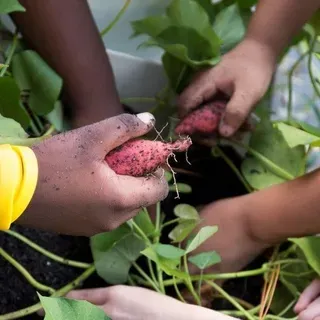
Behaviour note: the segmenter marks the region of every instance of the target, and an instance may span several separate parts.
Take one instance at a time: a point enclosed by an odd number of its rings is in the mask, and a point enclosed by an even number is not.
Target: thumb
[[[251,92],[241,87],[237,88],[236,89],[226,107],[226,110],[221,121],[219,131],[222,136],[229,137],[233,135],[241,126],[246,120],[249,114],[253,108],[260,98],[260,95],[251,91]]]
[[[98,155],[104,155],[113,149],[121,145],[130,139],[145,135],[147,133],[155,126],[155,117],[150,113],[146,112],[135,115],[127,114],[122,114],[99,122],[87,127],[83,128],[86,140],[90,145],[90,150]]]

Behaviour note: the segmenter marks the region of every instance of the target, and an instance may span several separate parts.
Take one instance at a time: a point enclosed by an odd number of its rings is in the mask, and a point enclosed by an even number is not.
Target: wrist
[[[275,66],[277,62],[278,57],[281,51],[277,50],[276,47],[250,34],[247,34],[240,44],[238,45],[238,49],[242,51],[245,55],[250,56],[252,56],[255,60],[257,56],[266,61],[268,65],[270,65]]]

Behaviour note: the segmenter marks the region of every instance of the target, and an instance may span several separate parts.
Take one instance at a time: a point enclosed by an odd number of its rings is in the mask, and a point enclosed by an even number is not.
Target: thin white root
[[[174,171],[169,163],[169,160],[170,156],[174,156],[175,158],[175,156],[172,152],[168,157],[166,161],[167,163],[168,168],[169,168],[172,173],[173,180],[173,184],[175,187],[176,192],[176,196],[175,199],[180,199],[180,196],[179,191],[177,186],[176,177],[175,179],[176,172]]]
[[[156,130],[157,135],[154,140],[155,142],[159,137],[161,141],[165,142],[165,141],[162,137],[161,135],[164,130],[168,125],[170,123],[167,123],[159,132],[154,125],[153,125],[155,132]]]

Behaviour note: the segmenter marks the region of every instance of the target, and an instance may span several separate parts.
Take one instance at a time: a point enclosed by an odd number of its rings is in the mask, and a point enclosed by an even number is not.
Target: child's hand
[[[294,310],[298,315],[298,319],[301,320],[319,320],[320,318],[320,279],[315,279],[302,293],[294,309]]]
[[[178,103],[183,114],[192,109],[212,99],[216,93],[221,92],[231,97],[230,101],[227,105],[225,114],[220,127],[220,134],[224,136],[230,136],[234,134],[245,121],[254,106],[265,93],[270,82],[275,66],[275,61],[274,53],[256,41],[247,39],[240,43],[236,48],[225,55],[220,63],[215,67],[200,73],[196,77],[180,96]]]

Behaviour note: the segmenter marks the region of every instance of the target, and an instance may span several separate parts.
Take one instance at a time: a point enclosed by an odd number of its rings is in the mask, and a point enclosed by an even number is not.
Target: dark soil
[[[186,174],[178,173],[176,177],[179,182],[187,183],[192,186],[193,190],[192,194],[185,195],[181,194],[181,200],[174,199],[176,195],[172,192],[163,203],[163,211],[170,216],[175,205],[179,203],[188,203],[196,206],[206,204],[219,199],[245,194],[245,189],[231,170],[222,159],[212,157],[209,149],[193,145],[190,150],[189,156],[192,166],[188,165],[184,159],[184,155],[179,156],[179,167],[197,173],[201,177],[196,177]],[[50,260],[26,246],[18,240],[3,233],[0,236],[0,245],[17,260],[39,281],[58,289],[70,282],[83,272],[83,270],[62,265]],[[24,308],[37,302],[36,290],[8,263],[0,258],[0,315]],[[16,230],[50,251],[67,258],[87,262],[92,262],[88,238],[64,236],[27,229],[22,227],[14,226],[14,230]],[[239,279],[226,283],[225,287],[233,295],[246,300],[254,304],[258,304],[262,281],[260,277],[246,279]],[[84,282],[83,287],[92,287],[105,286],[105,282],[95,275]],[[232,150],[224,149],[237,166],[241,165],[240,160]],[[215,309],[223,309],[231,307],[221,300],[217,300],[214,304]],[[23,319],[40,319],[35,315]],[[176,162],[171,164],[176,167]]]

